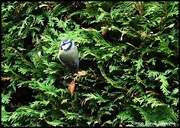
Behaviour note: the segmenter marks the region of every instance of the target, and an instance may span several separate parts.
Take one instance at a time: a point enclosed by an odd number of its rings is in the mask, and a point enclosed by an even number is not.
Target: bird
[[[79,69],[79,58],[78,49],[75,45],[75,44],[72,40],[68,39],[65,39],[61,41],[59,48],[59,52],[58,57],[61,62],[62,62],[69,68],[72,73],[77,73]]]

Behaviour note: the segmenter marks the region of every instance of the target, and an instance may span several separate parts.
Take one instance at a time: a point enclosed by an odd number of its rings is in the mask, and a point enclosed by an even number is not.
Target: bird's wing
[[[62,51],[64,50],[59,51],[59,57],[60,61],[67,65],[71,70],[74,70],[79,69],[79,58],[78,54],[77,47],[74,47],[72,50],[68,51]]]

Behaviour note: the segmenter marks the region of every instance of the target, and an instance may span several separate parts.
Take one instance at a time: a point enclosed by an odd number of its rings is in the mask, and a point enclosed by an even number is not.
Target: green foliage
[[[155,127],[162,126],[179,126],[178,120],[179,104],[179,62],[179,39],[178,41],[179,27],[179,9],[178,2],[166,2],[162,1],[156,2],[117,2],[103,1],[59,2],[41,1],[37,2],[17,1],[10,1],[8,2],[2,2],[1,9],[2,34],[1,63],[1,79],[2,83],[1,90],[2,104],[1,108],[2,116],[2,126],[7,127],[12,126],[16,127],[20,126],[27,127],[82,127],[94,127],[98,126],[111,127],[132,126],[130,127],[143,126],[151,126]],[[76,80],[76,85],[73,97],[69,94],[68,86],[74,77],[66,66],[61,63],[58,58],[59,44],[65,38],[72,39],[78,47],[80,59],[80,71],[86,71],[87,75],[79,76]]]

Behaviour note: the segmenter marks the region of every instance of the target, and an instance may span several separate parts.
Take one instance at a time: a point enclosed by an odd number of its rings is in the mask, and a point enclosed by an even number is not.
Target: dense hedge
[[[1,6],[2,37],[1,46],[1,87],[2,107],[1,105],[2,118],[1,125],[5,127],[14,126],[28,127],[73,126],[85,126],[89,127],[102,126],[113,126],[117,127],[126,126],[179,126],[178,120],[179,106],[179,43],[178,39],[179,29],[179,9],[178,2],[112,2],[108,1],[102,2],[97,1],[65,2],[44,2],[11,1],[7,2],[3,2]],[[80,63],[80,73],[72,75],[69,71],[69,69],[58,60],[58,55],[59,45],[62,40],[67,38],[72,39],[79,49]],[[72,97],[68,87],[73,79],[75,80],[75,89]]]

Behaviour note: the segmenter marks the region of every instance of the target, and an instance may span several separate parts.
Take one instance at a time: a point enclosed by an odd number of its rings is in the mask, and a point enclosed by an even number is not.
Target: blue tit
[[[78,50],[74,43],[74,41],[73,43],[70,39],[67,39],[63,40],[60,44],[59,48],[59,52],[58,56],[59,60],[63,62],[71,71],[72,72],[74,73],[78,71],[79,69],[79,59]]]

